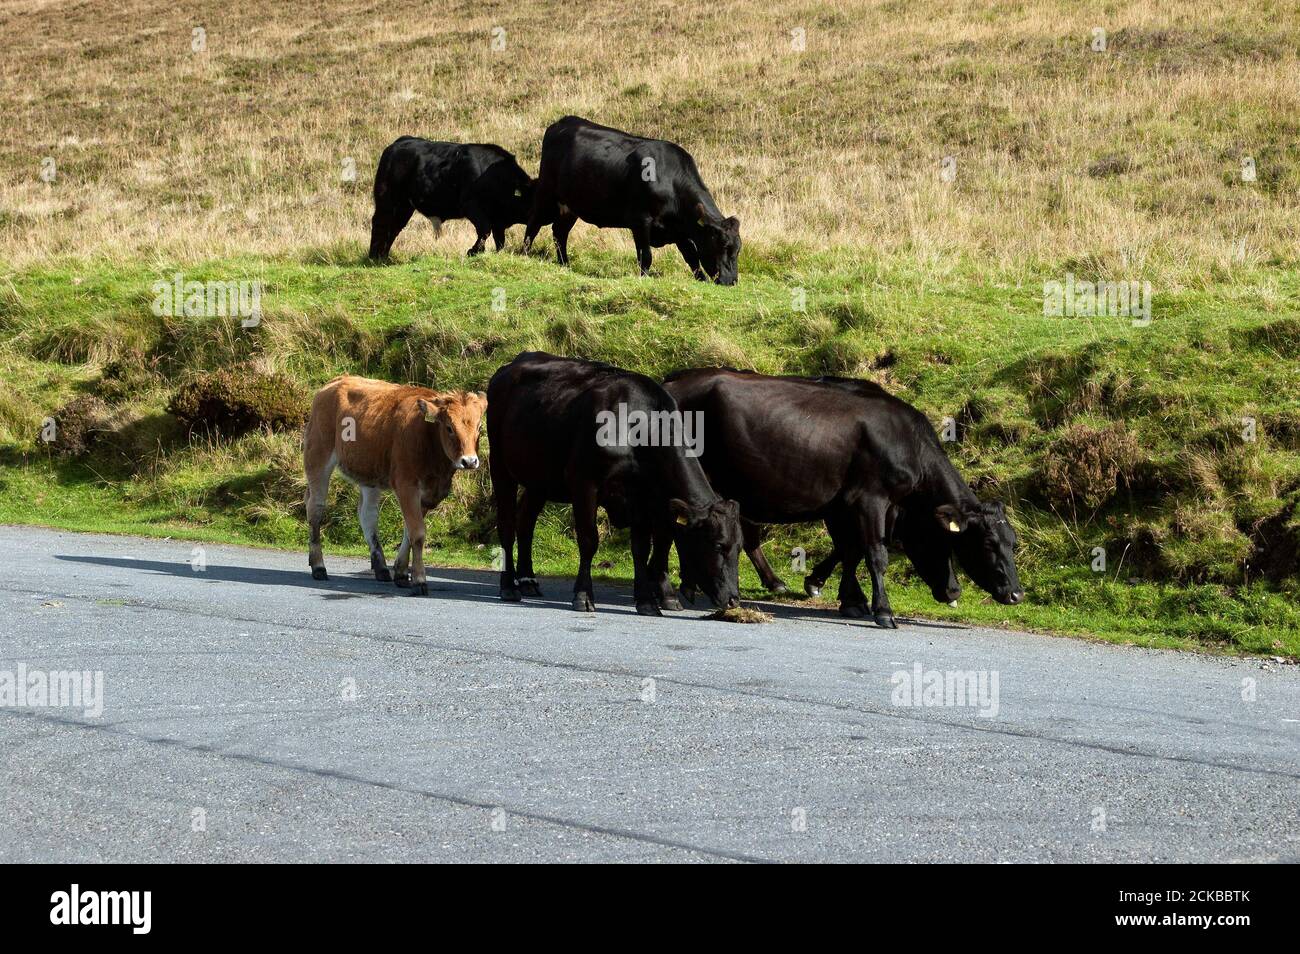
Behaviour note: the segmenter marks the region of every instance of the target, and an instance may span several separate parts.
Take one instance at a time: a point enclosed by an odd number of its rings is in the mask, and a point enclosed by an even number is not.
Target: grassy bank
[[[936,605],[911,580],[901,557],[891,570],[897,610],[933,616],[1101,636],[1136,643],[1300,655],[1296,546],[1300,539],[1299,272],[1240,268],[1215,284],[1156,291],[1151,325],[1137,328],[1126,318],[1044,318],[1043,281],[1060,278],[1061,270],[1005,272],[954,258],[943,269],[921,260],[880,263],[849,248],[799,252],[788,246],[749,246],[742,258],[742,285],[728,290],[691,281],[680,261],[663,254],[650,280],[633,277],[630,249],[595,250],[575,237],[573,270],[508,253],[469,261],[433,255],[378,268],[361,263],[358,242],[290,258],[234,258],[189,267],[76,261],[9,270],[0,292],[0,521],[304,548],[297,429],[256,429],[235,438],[187,429],[166,409],[180,385],[211,369],[233,368],[247,380],[275,380],[291,404],[341,370],[444,387],[482,387],[498,365],[529,347],[598,358],[658,376],[680,367],[723,364],[769,372],[832,373],[872,377],[957,431],[948,451],[982,495],[1007,500],[1022,543],[1020,565],[1030,604],[998,607],[969,585],[957,610]],[[495,543],[486,473],[458,477],[455,495],[432,519],[432,554],[441,563],[488,566]],[[238,318],[155,317],[151,285],[180,269],[188,280],[263,281],[261,324],[243,329]],[[543,572],[569,576],[576,560],[567,511],[548,507],[537,539]],[[336,480],[326,550],[361,552],[353,490]],[[819,527],[780,529],[768,547],[775,558],[799,545],[815,560],[830,549]],[[617,535],[601,547],[608,576],[629,576],[625,547]],[[47,418],[71,424],[76,447],[38,438]],[[398,508],[389,500],[381,520],[392,546],[400,534]],[[1095,546],[1106,549],[1106,570],[1095,572]],[[746,564],[747,594],[761,593]]]

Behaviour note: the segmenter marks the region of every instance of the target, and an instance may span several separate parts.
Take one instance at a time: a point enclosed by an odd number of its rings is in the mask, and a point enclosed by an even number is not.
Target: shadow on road
[[[320,590],[323,599],[336,600],[370,597],[390,597],[407,595],[410,590],[375,580],[369,570],[342,573],[332,572],[330,579],[323,581],[313,580],[308,569],[292,570],[209,563],[201,570],[193,569],[188,562],[179,562],[85,555],[55,554],[57,560],[138,571],[211,582],[228,582],[257,585],[288,586]],[[486,574],[469,571],[429,568],[429,592],[452,592],[470,599],[496,599],[496,581],[485,582]],[[490,587],[491,593],[476,594],[470,589]]]
[[[272,586],[290,586],[321,591],[320,598],[331,601],[410,596],[410,590],[374,580],[369,569],[344,573],[333,572],[329,580],[315,581],[307,569],[293,570],[210,563],[202,570],[193,569],[187,561],[167,561],[86,555],[55,554],[57,560],[207,581]],[[498,602],[498,577],[496,572],[450,568],[428,567],[429,600],[441,597],[471,602]],[[878,629],[873,622],[841,618],[835,609],[822,606],[748,601],[783,621],[806,620],[868,630]],[[634,614],[630,589],[603,582],[597,584],[597,612]],[[540,582],[547,594],[563,593],[563,599],[552,596],[526,600],[516,606],[529,609],[568,609],[571,581],[561,578],[540,578]],[[962,629],[961,625],[899,616],[899,622],[923,628]],[[684,614],[712,612],[705,599],[693,606],[685,604]],[[573,614],[577,620],[585,614]]]

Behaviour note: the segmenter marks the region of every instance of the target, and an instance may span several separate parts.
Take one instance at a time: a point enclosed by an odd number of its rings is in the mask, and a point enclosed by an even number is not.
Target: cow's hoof
[[[398,587],[405,588],[410,586],[410,575],[406,573],[398,573],[394,575],[393,580],[394,584]]]
[[[882,628],[891,629],[898,629],[897,625],[892,614],[887,612],[882,612],[874,614],[874,619],[877,625]]]
[[[520,579],[518,582],[518,591],[523,597],[534,598],[542,598],[542,593],[536,579]]]
[[[385,568],[386,569],[378,569],[374,570],[375,578],[377,581],[386,583],[394,581],[389,570]]]
[[[499,592],[500,600],[508,602],[519,602],[523,599],[520,590],[514,587],[508,587],[502,586]]]
[[[636,610],[639,615],[648,616],[663,616],[658,604],[653,601],[646,601],[636,603]]]
[[[313,580],[323,581],[329,579],[325,567],[312,567],[311,570]]]
[[[428,596],[428,587],[427,582],[410,583],[409,596]]]
[[[806,577],[804,583],[804,592],[811,598],[816,598],[821,596],[821,583],[810,577]]]
[[[673,611],[679,611],[683,609],[681,601],[674,596],[672,597],[664,598],[659,601],[660,608],[664,610]]]
[[[572,607],[575,611],[593,613],[595,612],[595,605],[592,599],[582,592],[573,596]]]
[[[842,604],[839,609],[840,615],[849,618],[859,619],[864,618],[867,614],[865,607],[859,604]]]
[[[769,591],[775,595],[783,595],[789,592],[788,587],[783,580],[777,579]]]

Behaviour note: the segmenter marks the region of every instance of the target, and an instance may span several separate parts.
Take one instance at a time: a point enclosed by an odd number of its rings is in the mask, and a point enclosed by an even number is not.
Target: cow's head
[[[953,550],[960,565],[976,584],[1003,604],[1017,604],[1023,600],[1024,592],[1017,574],[1014,555],[1016,536],[1001,502],[983,503],[977,501],[970,505],[942,505],[936,508],[935,516],[941,527],[949,533],[953,542]]]
[[[899,516],[895,526],[895,535],[916,572],[930,589],[934,599],[939,602],[953,604],[961,597],[961,587],[953,567],[953,544],[952,535],[946,527],[939,527],[927,519],[908,518],[905,513]]]
[[[695,210],[697,217],[694,241],[699,255],[701,266],[709,278],[722,285],[736,285],[738,271],[738,256],[741,246],[739,221],[735,216],[723,219],[708,211],[702,203],[698,203]]]
[[[741,540],[738,503],[730,500],[720,500],[704,507],[694,507],[675,497],[668,503],[681,566],[682,587],[689,599],[696,588],[702,590],[716,606],[722,608],[739,605],[738,562]]]
[[[481,420],[487,405],[486,393],[452,392],[430,400],[418,399],[419,409],[427,426],[434,428],[439,445],[455,469],[473,470],[479,466],[478,446]]]

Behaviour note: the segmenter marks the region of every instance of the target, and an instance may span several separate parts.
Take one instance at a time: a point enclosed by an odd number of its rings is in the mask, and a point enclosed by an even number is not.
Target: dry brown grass
[[[596,2],[559,5],[535,1],[431,3],[401,0],[294,3],[17,0],[0,10],[5,49],[0,84],[5,136],[0,144],[0,259],[19,265],[53,255],[199,260],[243,253],[355,255],[367,236],[371,174],[380,149],[399,134],[500,142],[534,172],[546,124],[567,112],[681,142],[693,152],[725,211],[740,215],[749,242],[850,246],[937,262],[956,252],[999,267],[1029,260],[1083,262],[1099,272],[1204,271],[1295,255],[1300,138],[1300,16],[1292,4],[1259,2],[1228,9],[1197,2],[1080,3],[913,0],[886,2]],[[440,240],[418,223],[398,241],[400,253],[467,247],[466,226],[449,228]],[[46,155],[57,160],[58,181],[46,185],[37,174]],[[1094,26],[1108,30],[1108,52],[1088,49]],[[1241,157],[1255,157],[1258,181],[1240,182]],[[191,29],[206,29],[207,53],[191,53]],[[957,158],[956,182],[940,181],[940,161]],[[490,30],[506,28],[506,51],[492,52]],[[340,181],[345,157],[356,159],[356,183]],[[792,51],[790,30],[806,30],[807,50]]]

